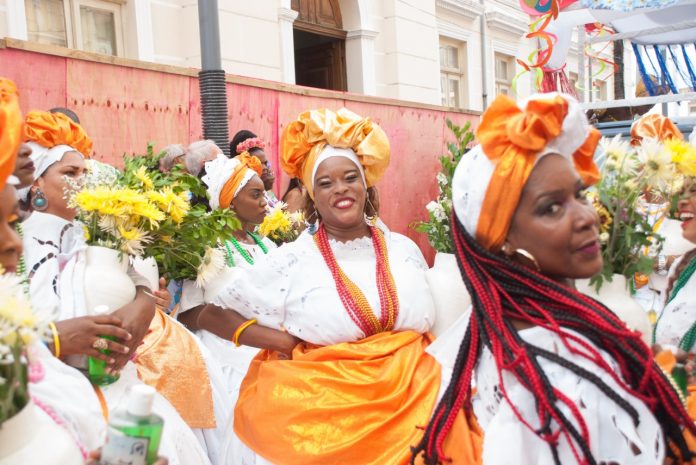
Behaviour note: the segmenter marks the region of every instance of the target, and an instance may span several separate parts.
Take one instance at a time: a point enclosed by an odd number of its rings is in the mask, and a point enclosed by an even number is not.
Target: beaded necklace
[[[330,246],[328,236],[325,229],[322,225],[314,236],[314,240],[332,275],[341,301],[351,318],[366,336],[393,329],[399,310],[399,303],[394,280],[391,274],[384,235],[377,227],[370,226],[371,236],[376,258],[376,278],[381,310],[380,318],[378,319],[364,294],[356,284],[352,282],[340,267]]]
[[[688,282],[696,270],[696,258],[694,258],[680,274],[669,297],[669,303],[676,297],[679,292]],[[681,339],[679,344],[679,348],[687,352],[690,351],[696,342],[696,322],[694,322]]]
[[[26,266],[26,263],[23,252],[20,256],[16,275],[17,274],[21,279],[27,295],[29,294],[29,283]],[[20,222],[15,225],[15,230],[22,240],[23,242],[24,236],[23,229]]]
[[[236,266],[235,265],[232,251],[229,245],[231,243],[238,252],[250,265],[254,265],[254,259],[250,255],[239,243],[235,237],[231,237],[229,241],[225,241],[226,255],[226,265],[230,267]],[[262,250],[263,254],[267,254],[268,249],[259,236],[251,232],[246,232]]]

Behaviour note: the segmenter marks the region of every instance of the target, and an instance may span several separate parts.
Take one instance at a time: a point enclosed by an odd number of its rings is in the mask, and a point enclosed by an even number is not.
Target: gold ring
[[[108,343],[106,339],[101,338],[97,338],[92,345],[93,348],[99,350],[107,350],[108,348]]]

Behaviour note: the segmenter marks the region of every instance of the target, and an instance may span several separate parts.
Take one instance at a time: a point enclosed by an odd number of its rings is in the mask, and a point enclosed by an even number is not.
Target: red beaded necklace
[[[376,276],[381,312],[380,318],[378,319],[365,296],[358,286],[350,280],[340,267],[330,246],[328,236],[325,229],[322,225],[314,236],[315,242],[334,279],[339,296],[344,306],[351,318],[366,336],[393,329],[399,310],[399,303],[395,284],[390,269],[385,239],[382,231],[373,226],[370,227],[371,235],[376,257]]]

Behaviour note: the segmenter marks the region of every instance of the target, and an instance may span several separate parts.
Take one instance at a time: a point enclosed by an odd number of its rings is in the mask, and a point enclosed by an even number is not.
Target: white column
[[[137,44],[137,59],[144,61],[154,61],[154,41],[153,32],[152,9],[151,0],[131,0],[133,1],[136,30]]]
[[[286,83],[295,84],[295,56],[293,30],[293,25],[299,13],[289,8],[282,7],[278,9],[278,18],[280,35],[281,69],[282,81]]]
[[[375,42],[378,32],[364,29],[349,31],[346,38],[346,57],[347,79],[348,91],[370,95],[376,95],[375,58]]]
[[[27,21],[24,0],[6,0],[6,12],[8,37],[21,40],[28,40]]]

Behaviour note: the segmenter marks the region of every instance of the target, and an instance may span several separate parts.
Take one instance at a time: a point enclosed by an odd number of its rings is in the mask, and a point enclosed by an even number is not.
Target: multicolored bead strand
[[[370,231],[376,258],[376,278],[381,310],[380,318],[378,319],[364,294],[357,285],[350,280],[340,267],[330,246],[328,236],[325,229],[321,226],[314,236],[314,240],[334,279],[339,296],[350,317],[363,332],[367,336],[386,331],[392,330],[398,316],[399,304],[396,288],[389,266],[386,244],[383,233],[377,227],[371,226]]]

